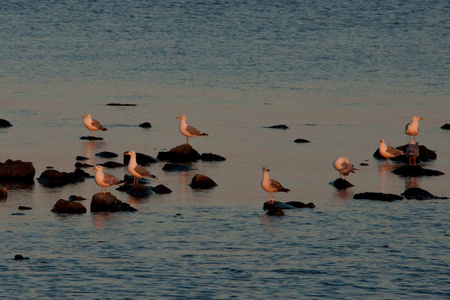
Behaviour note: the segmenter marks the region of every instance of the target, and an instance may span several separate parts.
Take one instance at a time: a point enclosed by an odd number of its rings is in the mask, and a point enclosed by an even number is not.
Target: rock
[[[69,197],[69,201],[80,201],[85,200],[87,199],[81,196],[72,195],[70,196]]]
[[[20,206],[19,205],[18,210],[30,210],[33,208],[24,206]]]
[[[123,164],[112,161],[109,161],[102,164],[98,164],[100,165],[107,168],[116,168],[125,166]]]
[[[69,173],[64,172],[60,172],[56,170],[45,170],[40,176],[37,180],[38,180],[38,182],[45,186],[50,187],[54,187],[61,186],[72,183],[83,182],[84,178],[82,176],[78,175],[73,172]]]
[[[80,139],[85,140],[102,140],[104,139],[100,137],[90,136],[84,136],[80,137]]]
[[[208,162],[217,161],[223,161],[227,160],[223,157],[219,155],[210,153],[203,153],[202,155],[201,153],[200,159],[203,161],[210,161]]]
[[[95,176],[92,176],[88,173],[78,168],[74,171],[75,174],[80,176],[84,178],[88,178],[93,177]]]
[[[362,199],[371,200],[388,201],[403,200],[403,197],[399,195],[382,193],[376,192],[366,192],[362,193],[359,193],[354,195],[353,199]]]
[[[142,128],[150,128],[152,127],[151,123],[147,122],[145,122],[138,125],[138,126]]]
[[[300,138],[293,141],[296,143],[310,143],[310,141],[305,139],[300,139]]]
[[[402,176],[408,177],[429,176],[438,176],[445,175],[444,173],[436,170],[426,169],[418,165],[404,165],[392,171],[392,173]]]
[[[25,257],[22,255],[16,254],[14,258],[14,260],[29,260],[29,257]]]
[[[57,213],[78,214],[86,213],[86,208],[80,203],[72,201],[68,201],[61,199],[59,199],[55,204],[52,209],[51,211]]]
[[[423,162],[431,160],[437,160],[437,155],[435,151],[429,150],[426,146],[422,145],[418,145],[419,147],[419,156],[416,160],[416,162]],[[404,155],[403,155],[398,156],[393,158],[390,158],[390,160],[398,162],[408,163],[409,162],[408,158]],[[373,155],[374,158],[382,160],[386,159],[379,153],[379,149],[377,148]],[[406,148],[408,144],[405,145],[396,147],[398,149],[404,152],[405,152]]]
[[[142,166],[148,166],[152,164],[160,162],[160,160],[148,155],[140,153],[136,153],[136,158],[137,164],[141,165]],[[123,155],[123,164],[127,166],[128,165],[130,160],[130,156],[124,154],[128,152],[129,151],[125,151]]]
[[[78,161],[82,161],[90,159],[89,158],[82,156],[77,156],[76,159]]]
[[[7,199],[7,194],[8,194],[7,192],[7,188],[5,187],[1,188],[0,189],[0,199]]]
[[[109,103],[105,105],[110,106],[137,106],[137,104],[130,104],[114,103]]]
[[[167,194],[173,192],[170,189],[165,186],[161,184],[160,185],[156,185],[158,186],[152,188],[153,192],[155,192],[157,194]]]
[[[200,174],[196,174],[193,178],[190,184],[191,188],[196,189],[210,189],[218,185],[210,178],[204,175]]]
[[[276,125],[265,127],[263,128],[277,129],[281,129],[285,130],[290,128],[289,127],[283,124],[279,124],[281,125]]]
[[[108,192],[104,196],[100,194],[96,194],[92,196],[90,208],[91,212],[108,212],[129,211],[138,211],[132,207],[128,204],[118,200],[115,196]]]
[[[171,149],[167,152],[159,152],[157,158],[162,161],[181,162],[194,162],[200,159],[200,154],[188,144],[184,144],[178,146]]]
[[[314,203],[308,203],[306,204],[302,202],[298,201],[289,201],[291,202],[286,202],[286,204],[290,205],[296,208],[314,208],[316,207]]]
[[[10,122],[4,119],[0,119],[0,128],[11,127],[13,126]]]
[[[407,199],[425,200],[444,199],[448,199],[448,197],[439,197],[434,195],[423,189],[419,188],[410,188],[406,190],[401,195],[405,197]]]
[[[76,168],[93,168],[94,166],[94,165],[83,163],[77,162],[75,165]]]
[[[285,216],[285,214],[283,210],[279,208],[271,208],[267,210],[266,215],[271,216]]]
[[[447,123],[443,125],[442,124],[441,129],[450,130],[450,124]]]
[[[267,210],[275,208],[280,209],[287,209],[306,208],[312,208],[317,207],[313,204],[315,203],[310,203],[306,204],[302,202],[298,201],[292,201],[284,203],[283,202],[275,201],[273,203],[269,201],[266,201],[263,206],[263,210]]]
[[[128,194],[134,197],[140,198],[145,197],[147,197],[153,194],[152,188],[139,183],[133,184],[128,184],[128,183],[123,185],[118,188],[119,191],[124,191]]]
[[[350,187],[355,186],[349,182],[348,181],[344,179],[339,178],[334,181],[329,183],[329,184],[334,186],[335,187],[340,190],[343,190]]]
[[[180,164],[166,163],[162,169],[162,170],[168,172],[179,172],[186,171],[197,170],[197,168],[194,168],[186,165]]]
[[[0,180],[5,181],[20,181],[33,182],[35,173],[35,168],[31,162],[23,162],[19,160],[14,161],[8,158],[4,163],[0,163]]]
[[[94,155],[102,158],[111,158],[118,157],[118,154],[112,152],[106,151],[102,151],[104,152],[100,152]]]

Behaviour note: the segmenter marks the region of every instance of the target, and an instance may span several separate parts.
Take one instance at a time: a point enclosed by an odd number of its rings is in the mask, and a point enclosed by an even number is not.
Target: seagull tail
[[[109,131],[109,129],[107,128],[102,128],[99,130],[104,131]]]
[[[210,136],[206,133],[202,133],[202,134],[199,135],[201,136]]]
[[[286,193],[290,191],[290,189],[284,188],[279,191],[283,192],[287,192]]]

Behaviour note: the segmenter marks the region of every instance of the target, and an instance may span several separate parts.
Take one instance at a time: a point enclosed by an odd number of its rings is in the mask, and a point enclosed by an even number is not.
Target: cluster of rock
[[[284,216],[285,214],[283,210],[287,210],[304,208],[314,208],[316,207],[314,203],[308,203],[306,204],[302,202],[298,201],[292,201],[284,203],[283,202],[273,201],[274,202],[266,201],[263,206],[263,210],[267,211],[265,215],[272,216]]]

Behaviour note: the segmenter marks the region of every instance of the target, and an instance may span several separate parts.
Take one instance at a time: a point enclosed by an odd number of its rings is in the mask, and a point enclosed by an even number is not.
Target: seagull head
[[[101,166],[95,166],[97,167],[93,168],[93,170],[102,171],[103,169],[103,167]]]
[[[87,114],[81,117],[82,118],[91,118],[91,115],[89,114]]]
[[[271,170],[267,169],[269,168],[263,167],[262,171],[264,172],[268,172]]]
[[[186,120],[186,116],[185,115],[181,115],[176,118],[177,119]]]
[[[414,116],[413,119],[413,121],[423,120],[424,119],[418,116]]]
[[[134,156],[136,154],[135,151],[129,151],[125,153],[125,155]]]

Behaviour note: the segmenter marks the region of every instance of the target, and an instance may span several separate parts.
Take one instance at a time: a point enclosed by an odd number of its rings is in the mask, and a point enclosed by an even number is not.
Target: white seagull
[[[130,151],[125,153],[125,155],[129,155],[130,156],[130,160],[128,166],[128,171],[134,178],[133,184],[134,184],[138,183],[139,179],[145,177],[153,177],[145,168],[140,165],[137,164],[136,156],[136,152],[134,151]]]
[[[185,114],[180,116],[175,119],[181,119],[179,129],[182,135],[186,136],[187,138],[187,144],[189,144],[189,138],[191,138],[199,136],[208,136],[208,134],[202,132],[191,126],[186,123],[186,118]]]
[[[103,167],[101,166],[97,166],[92,170],[96,170],[95,181],[97,185],[101,186],[101,190],[100,194],[104,196],[106,192],[106,188],[115,185],[119,185],[122,183],[119,179],[112,175],[107,173],[103,173]],[[104,194],[103,192],[103,188],[105,189]]]
[[[88,114],[80,118],[84,118],[84,124],[90,132],[91,135],[95,136],[95,131],[99,130],[104,131],[108,131],[108,129],[104,127],[100,123],[100,122],[92,118],[90,114]]]
[[[412,122],[408,123],[405,128],[405,134],[409,136],[409,138],[410,140],[412,135],[414,140],[415,140],[415,136],[418,135],[419,131],[419,120],[423,120],[423,118],[417,116],[413,116],[415,117],[412,117]]]
[[[270,178],[268,173],[270,170],[265,167],[263,167],[262,172],[263,172],[263,176],[262,180],[261,185],[264,190],[269,193],[269,199],[270,203],[274,203],[274,194],[277,192],[288,192],[291,190],[286,188],[285,188],[277,181]]]
[[[344,178],[350,174],[351,173],[355,173],[355,171],[359,171],[358,169],[354,168],[354,166],[350,164],[349,159],[345,157],[337,157],[333,163],[334,168],[340,173],[340,176],[341,180],[343,175],[344,177]]]
[[[404,152],[389,145],[386,145],[386,144],[383,138],[382,140],[381,138],[379,146],[379,151],[381,155],[387,159],[387,162],[389,162],[389,159],[404,154]]]
[[[419,155],[419,148],[417,142],[413,141],[415,140],[410,140],[408,146],[406,147],[405,154],[409,161],[409,165],[411,165],[411,161],[413,160],[413,164],[416,165],[416,159]]]

